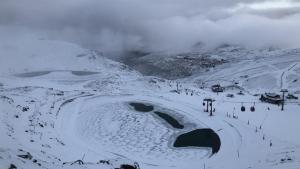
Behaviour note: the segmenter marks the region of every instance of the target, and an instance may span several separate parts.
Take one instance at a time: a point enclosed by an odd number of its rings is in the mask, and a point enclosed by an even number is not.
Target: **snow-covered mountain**
[[[165,52],[158,53],[130,52],[121,59],[121,61],[144,74],[147,75],[157,76],[169,79],[178,79],[182,78],[187,82],[192,82],[204,87],[209,87],[214,84],[233,85],[238,82],[241,87],[251,90],[265,90],[274,91],[279,90],[282,88],[289,88],[293,91],[300,92],[300,73],[300,49],[278,49],[274,48],[258,49],[249,49],[234,45],[222,45],[220,47],[208,50],[203,49],[196,52],[174,53],[170,54]]]
[[[64,42],[12,36],[0,44],[1,73],[0,80],[0,168],[37,169],[43,168],[54,169],[63,168],[110,169],[119,168],[164,169],[190,169],[209,168],[213,169],[228,168],[236,169],[245,168],[263,169],[284,168],[291,169],[298,168],[300,164],[300,136],[296,134],[300,127],[298,120],[300,116],[299,109],[300,100],[289,100],[283,113],[277,105],[260,102],[258,94],[269,91],[278,92],[282,88],[288,88],[295,96],[299,96],[299,50],[250,50],[228,46],[204,53],[191,53],[179,55],[162,55],[146,54],[137,59],[141,65],[130,65],[135,68],[151,68],[150,75],[160,75],[160,77],[145,76],[123,64],[111,60],[102,56],[101,52],[84,49],[76,45]],[[191,71],[188,77],[176,80],[169,80],[162,78],[168,76],[172,79],[186,68]],[[227,87],[223,93],[212,93],[209,87],[214,84],[220,84]],[[203,101],[206,97],[216,100],[212,103],[213,117],[205,111],[207,104]],[[185,142],[186,146],[176,147],[175,143],[191,132],[195,134]],[[198,131],[211,131],[205,137]],[[235,97],[226,97],[231,93]],[[179,68],[177,74],[172,72]],[[150,67],[143,67],[148,63]],[[156,71],[157,67],[162,69]]]

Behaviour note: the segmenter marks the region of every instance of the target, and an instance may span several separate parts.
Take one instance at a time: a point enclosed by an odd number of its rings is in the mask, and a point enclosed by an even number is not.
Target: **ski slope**
[[[177,82],[154,77],[146,77],[122,64],[115,62],[103,57],[100,52],[92,51],[67,43],[54,41],[30,39],[30,43],[9,41],[1,44],[1,62],[8,60],[6,67],[2,68],[0,80],[0,168],[9,168],[12,164],[18,168],[30,168],[34,169],[45,168],[84,168],[91,169],[95,168],[108,169],[119,168],[123,163],[143,169],[177,169],[188,168],[192,169],[207,168],[215,169],[226,168],[237,169],[244,168],[267,169],[296,169],[300,167],[300,136],[296,133],[300,128],[298,120],[300,116],[298,100],[287,103],[285,111],[281,112],[278,106],[259,102],[258,97],[251,94],[264,91],[275,91],[283,87],[289,87],[297,94],[299,87],[294,80],[295,76],[299,77],[298,53],[292,51],[288,58],[269,56],[256,61],[243,61],[229,65],[222,65],[206,75],[196,75],[187,79],[178,80],[179,86],[178,92],[174,92]],[[217,133],[221,141],[219,153],[213,154],[210,148],[204,147],[198,147],[176,148],[172,146],[177,135],[193,130],[203,128],[211,128]],[[173,128],[161,119],[148,113],[137,112],[127,104],[130,102],[140,102],[147,103],[168,111],[173,116],[188,125],[182,130]],[[235,89],[229,89],[220,94],[213,93],[207,88],[200,89],[199,85],[203,82],[207,87],[215,82],[231,84],[233,80],[240,83],[245,95],[236,95],[239,90]],[[203,98],[211,97],[216,100],[213,104],[216,111],[210,117],[202,104]],[[255,103],[255,113],[248,110]],[[225,96],[229,93],[234,93],[235,97],[231,98]],[[245,113],[240,110],[242,103],[246,108]],[[16,59],[27,60],[23,64]],[[9,54],[13,59],[7,59]],[[82,160],[83,164],[77,161]]]
[[[229,62],[224,64],[209,71],[204,74],[196,74],[191,77],[186,78],[186,81],[193,81],[196,83],[207,87],[213,84],[218,83],[222,84],[223,86],[232,85],[237,82],[239,86],[250,92],[277,92],[281,89],[289,89],[291,93],[300,91],[300,83],[299,85],[300,76],[299,72],[300,66],[300,49],[291,49],[289,50],[277,50],[264,53],[262,52],[258,54],[257,50],[255,55],[243,56],[237,60],[231,57],[225,56],[225,59],[229,59]]]

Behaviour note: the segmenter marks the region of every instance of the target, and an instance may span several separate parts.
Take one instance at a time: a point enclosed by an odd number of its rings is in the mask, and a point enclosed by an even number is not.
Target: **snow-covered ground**
[[[179,92],[175,92],[177,82],[153,77],[146,77],[122,64],[115,62],[103,57],[100,52],[87,50],[72,44],[54,41],[40,40],[31,39],[30,42],[23,40],[1,42],[0,48],[1,62],[7,62],[6,67],[1,68],[0,87],[0,168],[9,168],[13,165],[19,168],[52,168],[118,168],[123,164],[135,165],[143,169],[194,169],[205,168],[218,169],[223,168],[237,169],[246,168],[265,169],[278,168],[295,169],[300,168],[300,135],[296,133],[300,128],[298,120],[300,116],[300,104],[298,100],[290,101],[286,104],[285,111],[281,111],[279,106],[260,102],[259,97],[251,94],[267,91],[276,91],[282,88],[288,88],[297,95],[299,80],[295,81],[299,76],[300,64],[298,65],[299,53],[291,51],[287,58],[270,56],[262,58],[256,62],[251,60],[225,65],[205,75],[196,75],[187,79],[179,80]],[[173,143],[178,135],[199,128],[211,128],[217,133],[221,140],[221,146],[218,153],[212,154],[211,149],[203,147],[173,148]],[[188,125],[182,130],[173,128],[161,119],[149,113],[138,112],[128,105],[129,102],[143,102],[168,111],[173,116]],[[206,88],[200,89],[201,85],[208,86],[217,82],[229,86],[233,81],[238,82],[243,89],[244,95],[237,95],[238,90],[229,88],[223,93],[216,94]],[[203,98],[211,97],[216,100],[213,104],[216,110],[213,117],[204,112]],[[85,163],[80,166],[79,162],[72,164],[77,160],[81,160]],[[246,106],[246,112],[241,111],[241,105]],[[235,94],[233,98],[225,97],[230,93]],[[250,106],[255,106],[255,112],[250,111]]]
[[[258,92],[277,92],[284,88],[289,89],[291,93],[296,92],[297,94],[300,90],[300,49],[291,49],[287,50],[278,50],[266,52],[264,51],[261,52],[255,51],[255,55],[251,53],[245,56],[242,55],[237,61],[236,58],[237,56],[232,57],[224,56],[229,62],[215,68],[213,68],[208,71],[204,73],[196,74],[190,77],[186,78],[187,82],[193,81],[205,87],[218,83],[224,86],[233,85],[237,82],[239,83],[239,86],[253,93]]]

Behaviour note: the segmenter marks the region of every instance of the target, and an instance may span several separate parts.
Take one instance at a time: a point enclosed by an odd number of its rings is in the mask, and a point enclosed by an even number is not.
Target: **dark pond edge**
[[[71,74],[78,76],[87,76],[97,74],[99,74],[99,72],[87,71],[71,71]]]
[[[172,116],[167,113],[165,113],[161,111],[154,111],[153,113],[158,116],[163,120],[174,128],[177,129],[184,129],[185,127],[185,125],[183,124],[178,120]]]
[[[33,71],[31,72],[27,72],[23,73],[15,74],[15,76],[24,78],[28,78],[41,76],[46,75],[52,72],[53,71]]]
[[[204,149],[211,150],[212,155],[216,154],[220,149],[221,145],[221,141],[219,136],[213,129],[209,128],[197,128],[197,125],[193,123],[187,123],[183,122],[184,118],[176,117],[177,116],[173,117],[175,115],[171,113],[168,112],[173,111],[157,106],[160,108],[156,108],[155,103],[151,103],[144,101],[133,101],[131,102],[127,102],[127,104],[135,110],[140,113],[146,112],[151,114],[156,118],[164,123],[165,126],[170,127],[173,129],[180,129],[181,131],[173,134],[170,138],[169,142],[168,144],[170,148],[174,149]],[[192,143],[192,145],[184,145],[186,144],[180,145],[179,146],[178,141],[188,134],[191,133],[195,132],[200,131],[201,135],[197,137],[201,137],[203,140],[203,137],[212,137],[211,140],[202,141],[202,143]],[[131,105],[131,103],[138,104],[136,103],[141,104],[148,107],[148,111],[141,111],[136,110],[134,106]],[[208,132],[208,136],[207,134],[202,132],[204,131]],[[178,123],[175,126],[171,124]],[[205,135],[206,134],[207,136],[203,136],[203,134]],[[152,107],[153,109],[149,111]],[[163,117],[167,117],[167,119],[165,118]],[[180,118],[180,120],[176,119]],[[170,124],[170,120],[172,121]]]
[[[181,117],[177,117],[179,116],[171,113],[170,114],[171,110],[163,108],[162,108],[159,106],[154,106],[152,105],[156,103],[151,103],[144,101],[130,101],[132,102],[127,102],[127,106],[128,105],[136,111],[140,113],[149,113],[155,118],[156,118],[163,123],[166,127],[174,129],[178,129],[183,130],[181,129],[186,129],[189,127],[194,126],[190,123],[185,123],[183,120],[183,116]]]
[[[173,146],[175,148],[188,148],[186,149],[193,148],[211,148],[212,152],[212,155],[218,153],[221,147],[221,140],[219,136],[213,129],[209,128],[203,128],[199,129],[195,129],[188,131],[183,132],[176,134],[173,138],[173,144],[170,146]],[[209,137],[210,139],[211,140],[206,140],[202,142],[203,143],[197,141],[197,139],[193,138],[193,133],[195,137],[196,133],[201,134],[199,139],[203,140],[203,137]],[[192,136],[187,136],[190,134],[192,134]],[[187,141],[189,142],[187,146]],[[192,143],[190,142],[192,139]],[[207,133],[202,133],[205,132]]]
[[[40,71],[33,71],[21,73],[14,74],[14,76],[24,78],[29,78],[43,76],[49,74],[53,72],[69,72],[74,75],[77,76],[87,76],[92,75],[99,74],[99,72],[91,71],[82,71],[78,70],[80,71],[72,70],[44,70]]]
[[[154,110],[154,106],[150,104],[146,103],[136,102],[129,102],[129,105],[133,107],[135,110],[135,111],[142,112],[152,112]]]

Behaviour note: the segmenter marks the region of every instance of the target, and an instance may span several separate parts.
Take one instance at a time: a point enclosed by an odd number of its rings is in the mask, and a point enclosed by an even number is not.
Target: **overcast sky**
[[[77,43],[86,47],[106,51],[114,51],[143,49],[156,51],[167,50],[190,50],[192,46],[200,42],[212,47],[225,43],[244,45],[244,46],[254,48],[273,46],[285,48],[291,48],[300,47],[300,0],[182,0],[0,0],[0,28],[21,33],[35,33],[45,38],[60,39]]]

